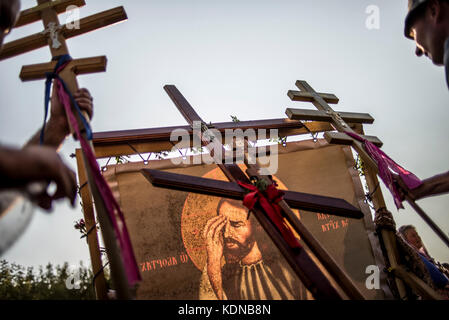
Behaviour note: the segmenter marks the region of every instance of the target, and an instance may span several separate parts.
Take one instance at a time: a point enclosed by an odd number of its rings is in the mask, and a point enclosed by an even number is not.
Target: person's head
[[[227,221],[223,231],[224,248],[225,252],[234,256],[243,257],[249,253],[255,244],[255,228],[252,218],[248,219],[248,209],[240,201],[222,198],[217,207],[217,214],[227,217]]]
[[[412,246],[416,249],[419,250],[423,245],[422,241],[416,230],[416,228],[412,225],[404,225],[406,226],[401,226],[398,231],[402,234],[405,240]]]
[[[3,44],[4,37],[9,34],[9,33],[14,26],[16,22],[20,12],[20,0],[0,0],[0,50]]]
[[[423,54],[432,60],[435,65],[443,65],[444,53],[444,42],[449,36],[449,0],[409,0],[409,11],[405,21],[405,36],[415,41],[416,45],[416,50],[415,52],[417,56],[422,56]]]

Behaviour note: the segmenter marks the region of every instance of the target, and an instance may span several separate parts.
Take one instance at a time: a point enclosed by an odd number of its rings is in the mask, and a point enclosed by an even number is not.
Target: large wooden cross
[[[286,113],[290,119],[299,120],[315,120],[320,117],[320,121],[328,121],[339,133],[330,132],[326,132],[324,136],[328,142],[335,143],[352,145],[354,148],[373,172],[377,174],[378,170],[377,164],[368,154],[365,150],[362,143],[343,133],[348,132],[356,133],[350,127],[347,122],[372,123],[374,120],[369,115],[357,113],[347,113],[337,112],[332,109],[322,96],[322,94],[317,93],[306,81],[298,80],[295,85],[302,91],[289,91],[288,96],[295,101],[303,101],[312,102],[319,111],[287,108]],[[449,237],[439,227],[407,194],[405,197],[407,201],[422,218],[443,241],[449,248]],[[375,143],[380,140],[375,137],[362,136],[366,139]]]
[[[37,0],[37,6],[21,12],[16,28],[42,19],[44,31],[5,44],[0,54],[0,60],[2,60],[49,45],[53,61],[47,63],[25,66],[21,69],[20,78],[25,81],[44,79],[47,72],[53,72],[58,57],[70,54],[65,40],[127,19],[126,13],[123,7],[119,7],[96,14],[82,19],[75,25],[59,24],[58,13],[66,12],[67,8],[71,9],[85,5],[85,0]],[[82,173],[87,177],[89,188],[94,200],[111,268],[111,276],[120,299],[130,299],[132,295],[127,279],[122,258],[115,233],[107,213],[106,206],[94,181],[92,173],[85,158],[82,165],[86,171]],[[82,74],[105,71],[107,59],[105,56],[72,60],[59,75],[64,81],[72,94],[78,90],[77,75]],[[91,254],[98,252],[98,244],[97,233],[88,236]],[[101,276],[95,279],[96,291],[105,293],[105,278]],[[81,128],[84,128],[79,118],[78,122]],[[70,124],[71,133],[75,133]],[[97,244],[95,248],[90,244]],[[91,241],[93,236],[95,241]],[[95,269],[100,269],[99,265]],[[90,144],[91,149],[94,145]]]
[[[354,123],[373,123],[374,119],[369,114],[335,112],[324,99],[322,94],[317,93],[306,81],[298,80],[295,85],[302,91],[289,91],[288,96],[295,101],[303,101],[312,102],[319,111],[287,108],[286,111],[287,116],[291,119],[300,120],[313,120],[320,119],[320,121],[328,121],[339,133],[344,133],[345,131],[355,133],[346,121]],[[377,165],[365,151],[361,142],[351,139],[350,143],[362,157],[366,164],[373,168],[377,173]],[[326,140],[331,141],[334,136],[326,132],[325,136]],[[337,136],[342,139],[342,134]],[[377,141],[379,139],[371,138]],[[338,103],[337,99],[334,103]]]
[[[317,93],[306,81],[298,80],[295,84],[301,91],[289,91],[288,96],[294,101],[312,102],[319,111],[301,109],[287,108],[286,113],[289,119],[302,120],[317,120],[329,122],[334,129],[339,132],[325,132],[324,137],[329,143],[351,145],[356,150],[363,160],[368,166],[365,175],[369,188],[374,193],[371,195],[376,212],[381,209],[386,207],[379,184],[377,177],[378,169],[377,163],[371,158],[365,150],[362,143],[345,134],[345,132],[355,132],[348,123],[366,123],[371,124],[374,120],[371,116],[361,113],[336,112],[330,107],[328,103],[338,103],[338,98],[333,95]],[[422,281],[406,270],[400,263],[400,259],[397,253],[395,235],[392,230],[384,229],[380,229],[380,239],[385,247],[390,266],[390,272],[397,276],[395,279],[396,285],[401,299],[405,299],[407,294],[402,282],[397,277],[403,280],[410,286],[425,297],[432,299],[439,299],[438,294],[436,293]],[[411,198],[406,195],[406,200],[443,241],[449,247],[449,238]],[[377,137],[361,135],[362,137],[380,147],[383,145]],[[326,98],[332,97],[332,101]]]
[[[340,286],[350,299],[365,299],[361,293],[344,271],[340,268],[336,262],[307,229],[293,212],[288,204],[294,204],[298,208],[316,211],[320,211],[320,206],[326,210],[335,211],[348,215],[351,211],[348,203],[344,204],[337,199],[291,192],[279,203],[284,213],[284,217],[307,245]],[[272,182],[268,176],[260,176],[258,165],[250,164],[246,156],[245,163],[248,169],[246,175],[237,164],[216,163],[231,182],[217,182],[210,179],[198,178],[146,169],[142,170],[144,174],[154,185],[169,188],[238,199],[242,199],[245,191],[239,187],[236,182],[252,183],[249,177],[264,180],[267,184]],[[328,299],[340,299],[344,297],[336,289],[311,257],[309,252],[305,248],[295,249],[288,246],[273,222],[268,217],[261,207],[256,207],[253,212],[260,223],[284,256],[294,271],[315,298]],[[205,123],[175,86],[170,85],[164,87],[166,91],[186,120],[192,127],[196,121],[201,124],[201,132],[198,132],[198,137],[204,146],[213,154],[213,148],[210,144],[210,139],[202,134],[207,132],[210,125]],[[225,154],[224,146],[218,143],[222,150],[222,155]],[[301,199],[296,204],[294,199]]]

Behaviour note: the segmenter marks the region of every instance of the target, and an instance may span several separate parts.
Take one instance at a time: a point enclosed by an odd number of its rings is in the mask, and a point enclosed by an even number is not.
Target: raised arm
[[[64,109],[56,95],[55,91],[52,92],[50,118],[46,125],[44,136],[44,145],[58,149],[59,149],[64,141],[70,133],[70,131]],[[93,115],[93,99],[88,90],[84,88],[77,91],[74,95],[74,97],[81,110],[85,111],[91,119]],[[40,142],[40,136],[41,132],[39,129],[31,138],[24,147],[34,145],[38,145]]]
[[[423,180],[423,185],[413,190],[408,191],[415,200],[427,197],[439,195],[446,193],[449,193],[449,170],[448,172],[437,175],[427,179]]]

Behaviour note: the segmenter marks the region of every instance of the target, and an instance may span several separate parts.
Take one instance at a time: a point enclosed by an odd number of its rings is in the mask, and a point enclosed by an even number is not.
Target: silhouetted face
[[[8,35],[11,30],[14,26],[20,12],[20,0],[0,0],[0,50],[2,46],[5,36]]]
[[[415,230],[411,228],[407,230],[406,230],[404,234],[405,238],[410,245],[411,245],[418,250],[423,246],[422,241],[416,230]]]
[[[438,12],[429,7],[425,8],[423,13],[416,18],[411,25],[412,35],[415,41],[416,46],[416,50],[415,52],[417,56],[422,56],[423,54],[433,61],[433,63],[437,65],[443,65],[444,51],[444,43],[447,37],[449,36],[445,30],[444,23],[438,20],[438,14],[442,10],[448,10],[449,6],[445,4],[440,4]]]
[[[253,226],[250,218],[247,221],[248,211],[241,203],[231,201],[225,201],[221,206],[219,210],[219,214],[225,216],[227,220],[224,230],[223,236],[224,244],[224,250],[229,254],[236,256],[243,257],[247,255],[253,247],[255,242],[253,232]]]

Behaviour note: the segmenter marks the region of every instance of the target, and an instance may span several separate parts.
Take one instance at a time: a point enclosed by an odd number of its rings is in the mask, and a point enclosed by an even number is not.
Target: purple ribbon
[[[346,134],[355,139],[361,142],[363,142],[365,150],[368,154],[376,163],[378,167],[378,174],[393,196],[397,209],[404,208],[402,202],[399,190],[394,180],[394,176],[400,176],[405,185],[411,190],[412,190],[422,185],[422,181],[411,172],[403,168],[394,161],[379,148],[369,141],[354,133],[345,131]]]

